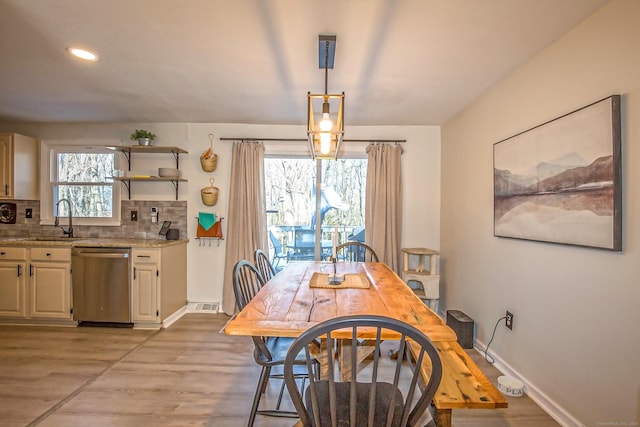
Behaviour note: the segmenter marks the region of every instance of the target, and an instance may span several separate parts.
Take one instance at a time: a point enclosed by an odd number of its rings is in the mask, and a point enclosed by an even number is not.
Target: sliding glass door
[[[267,221],[271,245],[270,255],[276,268],[281,268],[288,262],[307,260],[325,260],[330,256],[333,232],[338,231],[338,243],[349,240],[357,240],[364,241],[364,218],[367,159],[343,159],[334,161],[279,157],[265,159],[265,192],[267,208]]]

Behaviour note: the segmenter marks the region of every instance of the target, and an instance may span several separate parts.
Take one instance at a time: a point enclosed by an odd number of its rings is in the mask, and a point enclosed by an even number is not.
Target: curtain
[[[396,273],[400,274],[402,257],[401,250],[402,218],[402,184],[401,163],[402,147],[398,145],[382,144],[372,144],[367,147],[368,161],[365,214],[365,242],[372,247],[378,256],[380,261],[389,265]]]
[[[264,193],[264,176],[263,172],[264,148],[263,143],[247,142],[234,142],[233,146],[227,230],[227,238],[222,305],[222,309],[226,314],[231,315],[235,312],[235,298],[233,290],[233,269],[238,260],[247,259],[253,263],[254,251],[259,248],[265,250],[267,246],[266,219],[266,209]]]

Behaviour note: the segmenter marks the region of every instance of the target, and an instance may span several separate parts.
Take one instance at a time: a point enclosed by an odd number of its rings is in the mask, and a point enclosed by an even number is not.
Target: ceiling
[[[0,0],[0,122],[161,122],[277,124],[304,125],[306,118],[306,93],[324,93],[324,70],[318,67],[318,34],[336,34],[335,68],[328,71],[328,93],[345,92],[345,125],[439,125],[451,118],[498,81],[600,8],[607,0],[185,0]],[[96,64],[74,59],[65,51],[70,45],[91,48],[101,58]]]

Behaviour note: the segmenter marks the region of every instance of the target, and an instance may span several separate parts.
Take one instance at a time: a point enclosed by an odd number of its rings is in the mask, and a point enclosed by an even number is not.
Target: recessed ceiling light
[[[86,60],[91,61],[98,61],[98,55],[92,52],[85,49],[78,48],[72,47],[70,47],[67,49],[69,53],[76,57]]]

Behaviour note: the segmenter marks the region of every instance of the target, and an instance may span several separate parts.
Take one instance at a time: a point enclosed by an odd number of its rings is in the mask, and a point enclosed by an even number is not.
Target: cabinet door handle
[[[137,270],[135,266],[133,269],[133,279],[135,280],[137,276]]]
[[[9,195],[9,185],[7,184],[5,184],[5,195]]]
[[[51,253],[46,253],[46,256],[49,257],[51,256]]]
[[[31,264],[29,264],[29,275],[30,277],[33,276],[33,265]]]
[[[6,255],[6,252],[2,251],[1,253],[0,251],[0,256],[2,256]]]
[[[19,263],[17,266],[17,277],[21,277],[22,273],[21,270],[21,266]]]

